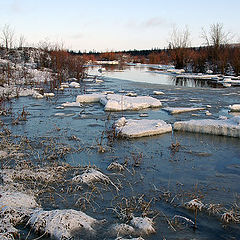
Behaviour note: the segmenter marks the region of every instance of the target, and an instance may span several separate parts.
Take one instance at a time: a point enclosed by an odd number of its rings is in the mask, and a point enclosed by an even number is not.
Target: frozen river
[[[145,211],[139,207],[133,208],[129,207],[129,211],[137,217],[143,213],[150,217],[154,217],[154,227],[157,233],[142,237],[147,239],[240,239],[240,229],[239,224],[233,223],[222,224],[220,215],[212,214],[205,210],[198,213],[196,230],[184,223],[172,227],[168,224],[176,214],[194,220],[194,212],[183,207],[184,203],[195,198],[201,199],[204,204],[220,204],[223,209],[231,210],[235,203],[239,204],[240,194],[240,142],[238,138],[181,132],[174,132],[152,137],[145,137],[137,139],[115,139],[109,143],[106,132],[113,122],[123,116],[127,118],[138,119],[143,112],[146,119],[160,119],[172,124],[177,121],[195,119],[217,119],[222,116],[227,117],[233,116],[228,110],[228,105],[240,102],[240,88],[212,88],[205,83],[192,82],[181,84],[169,75],[158,74],[149,72],[147,68],[131,67],[125,70],[110,71],[99,73],[96,67],[88,73],[101,75],[103,83],[96,83],[90,79],[82,83],[79,89],[68,88],[61,93],[57,93],[55,98],[38,100],[28,97],[13,100],[12,108],[15,115],[24,108],[29,114],[26,122],[18,125],[11,125],[12,118],[6,116],[4,120],[14,135],[27,136],[36,146],[35,152],[41,154],[41,149],[37,147],[38,142],[51,138],[57,144],[63,143],[80,150],[65,155],[64,161],[73,166],[95,165],[121,187],[119,192],[100,186],[97,191],[93,190],[89,205],[76,205],[76,196],[92,190],[85,188],[80,192],[72,195],[63,190],[56,188],[67,201],[67,203],[57,196],[54,206],[43,198],[39,198],[43,207],[48,209],[63,208],[81,209],[95,218],[108,220],[103,229],[99,229],[96,236],[82,236],[82,239],[116,239],[105,230],[113,223],[122,223],[113,210],[126,204],[126,199],[138,205],[140,200],[150,204]],[[71,102],[75,101],[78,94],[101,92],[103,91],[126,92],[133,92],[139,95],[149,95],[159,99],[165,107],[200,107],[206,110],[172,115],[160,108],[137,111],[111,112],[105,112],[103,106],[97,103],[85,104],[81,107],[58,109],[56,107],[67,101]],[[114,173],[107,170],[108,165],[115,160],[126,165],[127,170],[120,173]],[[97,152],[100,143],[105,149],[104,153]],[[160,91],[165,94],[155,96],[152,91]],[[76,137],[80,141],[72,141],[72,136]],[[178,142],[179,148],[173,148]],[[206,115],[206,111],[212,115]],[[36,161],[33,157],[31,161]]]

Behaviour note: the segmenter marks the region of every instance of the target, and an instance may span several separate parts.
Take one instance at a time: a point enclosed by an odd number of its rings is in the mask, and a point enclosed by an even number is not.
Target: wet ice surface
[[[175,231],[171,229],[164,215],[171,220],[176,214],[194,220],[194,212],[183,208],[180,203],[190,201],[193,193],[202,197],[201,201],[205,204],[212,203],[221,204],[230,209],[240,191],[239,180],[240,182],[240,143],[238,138],[181,132],[168,133],[158,136],[135,139],[117,139],[108,147],[106,138],[103,139],[102,144],[105,151],[100,154],[98,150],[102,132],[116,120],[124,116],[129,119],[138,119],[140,113],[147,113],[145,119],[159,119],[172,124],[177,121],[196,119],[217,119],[221,116],[230,117],[237,113],[229,112],[228,106],[239,102],[240,88],[221,89],[209,88],[191,88],[126,81],[105,77],[103,83],[85,82],[81,84],[81,88],[67,88],[62,92],[56,93],[55,98],[43,99],[34,99],[30,97],[26,97],[13,100],[13,111],[17,113],[22,111],[22,107],[29,112],[26,122],[13,126],[9,124],[9,128],[14,135],[25,135],[32,140],[37,142],[47,137],[56,137],[58,142],[68,144],[73,147],[81,146],[84,150],[66,155],[66,162],[74,166],[95,165],[115,183],[120,179],[123,188],[117,193],[114,187],[99,194],[94,194],[93,207],[89,207],[83,212],[98,219],[107,219],[104,229],[99,229],[94,239],[110,238],[105,229],[115,223],[127,223],[124,220],[120,221],[112,209],[116,207],[117,203],[112,201],[114,195],[119,202],[123,197],[127,198],[144,195],[146,201],[151,201],[151,208],[161,213],[154,220],[155,234],[144,236],[144,239],[159,239],[164,236],[168,239],[177,239],[181,238],[188,239],[228,239],[232,237],[239,238],[239,224],[228,224],[224,229],[218,218],[202,211],[197,214],[197,230],[184,226],[182,230]],[[207,117],[205,112],[189,112],[178,115],[172,115],[161,109],[146,109],[139,111],[116,112],[110,113],[104,111],[104,107],[99,103],[87,103],[79,107],[70,107],[62,109],[55,108],[66,102],[74,102],[77,95],[85,93],[86,90],[94,92],[111,91],[117,93],[122,90],[135,92],[140,96],[152,96],[162,101],[163,107],[199,107],[207,108],[213,114]],[[80,206],[75,206],[76,200],[70,198],[67,207],[61,200],[57,201],[55,206],[51,208],[43,203],[42,207],[49,210],[66,208],[80,210]],[[116,161],[122,164],[127,161],[127,171],[116,173],[106,170],[110,163]],[[153,95],[153,91],[163,91],[164,95]],[[10,117],[2,118],[6,124],[11,122]],[[70,136],[74,136],[80,141],[71,141]],[[141,212],[134,212],[134,216],[139,216]],[[176,142],[180,144],[179,149],[175,148]],[[85,236],[86,240],[92,236]]]

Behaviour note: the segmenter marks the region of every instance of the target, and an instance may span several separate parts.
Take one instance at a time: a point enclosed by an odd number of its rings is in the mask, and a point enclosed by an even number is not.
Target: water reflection
[[[216,83],[205,79],[181,78],[182,79],[176,78],[175,74],[164,71],[158,71],[151,67],[139,65],[134,66],[124,65],[104,65],[100,66],[94,66],[89,69],[89,74],[100,74],[96,71],[100,68],[103,70],[100,76],[102,76],[124,80],[128,80],[136,82],[141,82],[155,84],[160,84],[174,86],[185,87],[189,87],[196,88],[194,87],[213,88],[222,88],[222,85]]]

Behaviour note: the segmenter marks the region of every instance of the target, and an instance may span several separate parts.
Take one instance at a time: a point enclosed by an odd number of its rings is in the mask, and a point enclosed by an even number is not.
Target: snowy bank
[[[171,114],[179,114],[181,113],[195,111],[204,110],[204,108],[200,108],[186,107],[168,107],[161,109],[164,110],[170,113]]]
[[[221,135],[233,137],[240,137],[240,116],[237,116],[229,119],[211,120],[213,119],[193,120],[188,121],[176,122],[174,124],[174,130],[178,130],[192,132],[204,133],[217,135]]]
[[[119,134],[119,135],[132,138],[148,136],[156,135],[165,133],[173,131],[172,130],[172,126],[161,120],[150,120],[146,119],[136,120],[130,119],[126,120],[123,116],[122,118],[115,122],[116,130]]]

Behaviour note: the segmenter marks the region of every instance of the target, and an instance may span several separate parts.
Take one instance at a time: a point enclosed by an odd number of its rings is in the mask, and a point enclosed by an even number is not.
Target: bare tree
[[[184,28],[186,29],[180,30],[175,27],[173,27],[173,28],[170,41],[169,43],[169,47],[170,45],[172,49],[181,48],[186,48],[190,47],[191,43],[190,38],[190,33],[187,27]]]
[[[202,37],[204,41],[204,43],[208,46],[212,46],[216,48],[218,48],[221,46],[228,44],[232,37],[231,36],[230,32],[226,32],[223,27],[223,24],[221,23],[217,23],[210,25],[210,28],[208,34],[203,27],[202,32]]]
[[[26,43],[26,39],[24,35],[21,34],[19,38],[18,45],[19,48],[23,48]]]
[[[185,68],[189,60],[189,48],[191,44],[190,39],[190,33],[187,27],[185,29],[181,30],[179,30],[175,27],[174,27],[172,32],[171,37],[169,44],[169,48],[171,49],[171,56],[174,62],[176,68]]]
[[[11,25],[5,24],[2,30],[1,34],[1,38],[3,41],[6,48],[7,49],[8,49],[13,47],[14,37],[14,30],[9,26]]]

